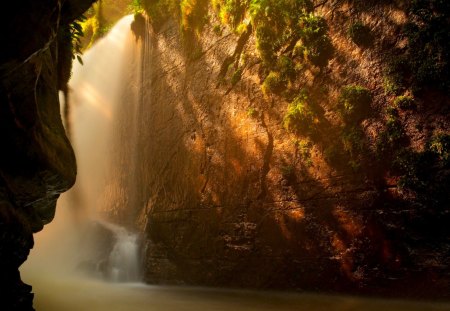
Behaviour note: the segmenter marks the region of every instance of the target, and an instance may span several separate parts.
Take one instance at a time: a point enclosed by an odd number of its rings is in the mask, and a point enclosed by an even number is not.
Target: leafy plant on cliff
[[[331,43],[331,41],[327,34],[328,30],[328,26],[325,19],[312,13],[310,13],[301,19],[299,24],[300,28],[300,38],[305,48],[304,53],[305,57],[311,61],[315,65],[321,67],[325,66],[332,57],[334,53],[334,49]]]
[[[438,211],[444,206],[450,205],[450,198],[448,195],[448,185],[450,182],[450,171],[448,170],[450,166],[450,135],[445,133],[441,133],[433,136],[426,145],[425,150],[419,152],[408,149],[402,149],[397,152],[392,168],[394,172],[400,175],[398,184],[401,189],[414,195],[418,201],[430,207],[434,208]]]
[[[81,23],[85,21],[87,17],[81,16],[72,23],[59,29],[58,36],[58,89],[67,92],[67,87],[71,74],[73,60],[77,59],[80,64],[84,64],[81,57],[82,53],[82,43],[81,41],[84,35]]]
[[[80,44],[85,49],[89,49],[96,41],[104,36],[108,33],[111,28],[113,24],[105,19],[103,12],[103,1],[99,1],[92,6],[86,13],[86,18],[80,23],[82,30],[84,34],[84,38]]]
[[[311,152],[312,150],[313,144],[310,140],[306,139],[302,139],[304,140],[297,140],[296,143],[296,149],[299,156],[302,161],[306,167],[311,167],[313,164]]]
[[[312,13],[313,9],[312,5],[310,1],[279,1],[276,3],[272,3],[273,1],[266,0],[264,1],[252,1],[250,5],[250,14],[256,30],[257,48],[264,63],[269,66],[273,65],[278,53],[283,47],[287,52],[291,51],[299,40],[304,48],[302,52],[303,56],[315,65],[322,67],[326,65],[333,55],[334,51],[331,41],[327,35],[328,27],[325,19]]]
[[[345,122],[349,124],[357,122],[367,117],[367,116],[370,111],[370,106],[372,101],[372,97],[370,92],[367,88],[357,85],[346,85],[341,91],[338,101],[338,108],[342,117]]]
[[[406,110],[411,110],[415,108],[416,108],[416,103],[413,97],[404,95],[405,96],[399,96],[394,99],[394,107],[398,107],[399,109]]]
[[[256,28],[256,47],[259,53],[262,60],[265,64],[271,66],[276,58],[275,53],[277,49],[275,45],[276,39],[276,34],[273,33],[269,27],[264,25],[261,25]]]
[[[359,127],[355,126],[345,128],[341,134],[341,138],[343,149],[348,155],[348,163],[350,167],[354,170],[358,170],[360,167],[360,163],[365,153],[365,138],[364,134]]]
[[[402,55],[398,55],[387,61],[387,65],[384,71],[384,88],[387,93],[399,94],[401,92],[405,90],[410,74],[410,70],[407,58]]]
[[[300,26],[299,21],[305,17],[308,13],[313,11],[312,2],[307,0],[295,0],[291,1],[285,0],[250,0],[249,12],[255,31],[256,29],[257,48],[263,61],[270,66],[276,58],[276,54],[282,47],[298,40]]]
[[[424,86],[433,87],[448,91],[450,84],[450,78],[448,74],[450,67],[449,59],[450,55],[450,42],[448,34],[450,33],[450,24],[448,21],[450,17],[450,2],[443,0],[413,0],[410,7],[411,20],[405,27],[405,33],[408,39],[408,48],[407,55],[410,68],[413,74],[412,87],[414,92],[420,91]]]
[[[208,8],[209,0],[183,0],[180,2],[181,18],[181,26],[184,31],[201,31],[203,27],[207,22],[208,14]]]
[[[130,4],[129,5],[128,11],[135,14],[138,13],[142,13],[143,9],[143,5],[142,0],[132,0]]]
[[[442,161],[445,166],[449,166],[450,162],[450,134],[443,133],[439,133],[432,138],[428,144],[427,147],[430,151],[437,155],[440,160]]]
[[[159,29],[162,25],[169,17],[173,17],[178,18],[180,15],[180,0],[141,0],[141,4],[148,16],[154,28]]]
[[[283,55],[278,58],[277,63],[277,68],[280,75],[283,80],[292,80],[294,79],[296,75],[295,66],[291,58]]]
[[[286,113],[283,120],[283,124],[285,128],[289,131],[298,135],[301,134],[305,135],[312,133],[315,129],[315,125],[318,124],[318,119],[308,100],[309,100],[306,92],[302,91],[289,105]]]
[[[249,4],[250,0],[212,0],[213,7],[216,9],[222,22],[227,25],[229,25],[233,28],[237,28],[240,25],[244,18]]]
[[[284,89],[286,88],[286,81],[282,79],[282,78],[279,72],[277,72],[271,71],[267,76],[264,81],[261,88],[262,88],[263,93],[267,96],[271,93],[275,93],[275,94],[279,93]]]
[[[69,29],[73,50],[72,60],[73,59],[77,59],[80,64],[84,64],[81,57],[82,53],[82,44],[81,40],[84,35],[82,24],[86,19],[86,17],[82,15],[81,17],[80,17],[71,24]]]
[[[386,114],[387,118],[384,130],[379,134],[377,142],[377,151],[380,156],[383,156],[387,154],[392,152],[396,148],[402,146],[406,136],[403,126],[399,118],[398,110],[394,107],[388,107]]]

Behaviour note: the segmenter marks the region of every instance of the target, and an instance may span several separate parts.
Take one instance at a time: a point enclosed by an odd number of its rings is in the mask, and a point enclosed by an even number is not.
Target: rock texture
[[[241,44],[238,36],[225,29],[219,36],[212,26],[206,26],[196,42],[184,41],[178,23],[168,21],[156,32],[151,31],[150,46],[146,51],[145,89],[138,119],[133,119],[131,112],[124,110],[120,124],[124,125],[122,137],[134,126],[140,134],[136,146],[129,146],[130,139],[118,141],[122,146],[117,155],[121,165],[112,176],[107,195],[116,204],[105,206],[105,212],[116,221],[141,229],[145,238],[145,280],[151,283],[341,291],[416,297],[448,297],[450,291],[449,232],[444,224],[449,220],[449,207],[444,205],[438,215],[428,218],[397,184],[398,179],[368,157],[361,171],[356,171],[341,163],[347,161],[345,152],[336,163],[327,159],[326,151],[340,133],[339,118],[335,110],[339,89],[346,84],[362,84],[371,90],[373,114],[360,125],[371,147],[383,127],[385,107],[392,98],[384,92],[382,75],[387,53],[405,43],[398,34],[407,17],[401,4],[380,2],[357,6],[345,1],[325,1],[318,9],[328,22],[335,55],[323,71],[310,66],[296,82],[314,88],[322,110],[319,121],[321,129],[307,155],[294,142],[299,138],[286,131],[282,124],[288,102],[276,95],[265,96],[260,89],[264,77],[252,34]],[[424,99],[424,105],[416,112],[406,112],[401,116],[413,145],[423,148],[423,137],[434,131],[449,132],[448,97],[443,97],[435,106],[432,99]],[[353,19],[361,19],[374,30],[375,41],[372,49],[360,48],[348,39],[346,29]],[[241,80],[232,82],[233,67],[241,66],[243,57],[245,61]],[[138,151],[137,157],[130,157],[128,152],[134,148]],[[416,131],[419,122],[428,133]]]
[[[58,33],[62,27],[66,27],[85,11],[93,1],[72,1],[46,0],[13,2],[2,5],[0,30],[2,39],[2,48],[0,56],[0,163],[0,310],[33,310],[31,287],[21,282],[18,268],[26,259],[33,244],[32,233],[42,230],[43,226],[53,219],[57,200],[60,193],[70,188],[75,181],[76,171],[75,157],[61,121],[58,88],[61,83],[58,73],[62,66],[70,66],[70,63],[62,63],[63,56],[58,51]]]

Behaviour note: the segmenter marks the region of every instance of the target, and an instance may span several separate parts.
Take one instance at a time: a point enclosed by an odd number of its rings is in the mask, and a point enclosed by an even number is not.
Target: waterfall
[[[131,29],[134,16],[127,16],[120,20],[107,36],[102,39],[83,55],[84,65],[74,64],[73,75],[69,85],[72,106],[73,144],[77,156],[78,170],[78,178],[75,190],[82,197],[84,209],[88,215],[96,217],[101,207],[113,212],[115,205],[124,205],[131,204],[134,193],[130,193],[132,176],[124,176],[122,167],[133,170],[135,166],[136,148],[138,138],[137,127],[142,89],[142,42],[137,40]]]
[[[77,155],[79,176],[74,191],[81,200],[85,213],[91,218],[100,218],[101,211],[113,215],[125,205],[131,210],[140,203],[139,196],[139,130],[141,111],[143,104],[143,82],[146,69],[143,54],[148,53],[149,43],[148,31],[137,23],[144,21],[143,17],[135,19],[130,15],[120,20],[108,35],[91,48],[83,57],[84,65],[75,64],[70,85],[73,116],[73,144]],[[103,276],[112,281],[139,281],[138,236],[117,225],[108,224],[103,221],[104,227],[111,231],[115,238],[115,242],[107,259],[104,255],[91,257],[101,269]],[[131,217],[121,217],[125,225],[133,225]],[[84,263],[89,262],[89,259],[83,258]],[[100,246],[92,245],[93,249]]]
[[[35,272],[44,269],[54,273],[57,269],[65,275],[73,270],[110,281],[127,282],[136,282],[140,280],[140,237],[126,228],[136,231],[134,218],[117,214],[117,210],[123,210],[124,205],[130,210],[135,210],[136,204],[141,204],[139,186],[139,146],[140,142],[139,129],[144,100],[143,88],[146,71],[151,69],[143,60],[150,48],[148,26],[146,19],[140,16],[141,25],[137,25],[134,17],[130,15],[121,19],[105,37],[101,39],[82,56],[84,65],[74,62],[72,77],[69,84],[71,110],[72,142],[77,158],[78,173],[76,185],[68,193],[64,194],[58,203],[56,219],[46,229],[35,237],[37,246],[45,250],[36,255],[32,253],[28,264],[31,268],[36,262]],[[108,223],[104,219],[105,214],[112,217],[117,224]]]

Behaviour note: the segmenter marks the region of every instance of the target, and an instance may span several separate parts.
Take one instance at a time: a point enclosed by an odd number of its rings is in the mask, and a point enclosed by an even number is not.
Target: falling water
[[[123,228],[118,226],[106,223],[105,226],[112,231],[116,240],[107,259],[106,277],[110,280],[116,282],[137,282],[140,278],[139,260],[138,239],[138,235],[129,232]]]
[[[74,126],[73,143],[77,155],[78,171],[78,177],[76,191],[82,196],[84,209],[91,216],[96,217],[101,208],[113,213],[119,205],[133,205],[134,193],[129,189],[135,189],[133,174],[136,168],[137,146],[138,137],[137,132],[138,121],[129,122],[129,120],[138,120],[141,103],[142,86],[142,42],[137,39],[130,29],[134,17],[128,16],[118,22],[107,37],[100,41],[83,56],[84,66],[74,66],[73,77],[70,82],[71,96],[71,102],[74,112],[72,117]],[[126,166],[128,170],[128,175],[124,176],[122,167]]]
[[[127,16],[118,22],[109,35],[87,52],[84,57],[84,66],[75,65],[70,85],[72,97],[71,102],[74,106],[73,125],[73,144],[77,155],[79,176],[75,190],[84,206],[74,206],[74,208],[84,208],[87,215],[91,218],[98,218],[99,208],[112,211],[120,205],[134,204],[135,191],[130,190],[138,188],[132,177],[124,183],[123,176],[119,176],[121,165],[131,165],[132,169],[136,169],[137,124],[124,122],[124,115],[131,114],[128,119],[137,120],[141,104],[143,47],[131,30],[133,16]],[[138,237],[118,225],[103,224],[114,235],[115,243],[112,247],[108,258],[93,258],[90,260],[102,262],[107,278],[113,281],[135,281],[139,280]],[[93,249],[99,247],[92,244]]]
[[[122,18],[105,38],[101,39],[88,51],[83,55],[83,66],[75,62],[69,87],[72,110],[72,142],[77,158],[78,171],[77,182],[74,188],[62,197],[58,204],[56,220],[40,234],[35,237],[37,246],[46,251],[30,255],[27,266],[39,265],[39,271],[48,270],[50,274],[56,271],[75,275],[81,274],[116,282],[137,282],[140,278],[139,239],[137,234],[127,231],[124,227],[101,220],[101,209],[112,212],[120,206],[135,204],[137,184],[131,176],[120,176],[120,167],[126,165],[133,170],[137,169],[137,124],[125,121],[138,119],[142,100],[143,58],[142,53],[147,53],[149,37],[139,40],[131,30],[133,15]]]
[[[122,227],[101,221],[91,222],[86,220],[98,218],[102,208],[113,214],[120,210],[119,206],[127,205],[133,211],[133,205],[140,204],[139,181],[136,173],[141,165],[138,152],[141,142],[138,131],[146,104],[150,103],[149,88],[143,89],[147,74],[151,69],[151,44],[148,30],[140,40],[129,30],[133,17],[127,15],[110,32],[83,56],[84,66],[75,65],[70,85],[73,116],[73,144],[78,158],[78,178],[76,186],[59,201],[55,221],[35,237],[36,243],[29,259],[21,270],[25,281],[32,284],[35,292],[35,308],[39,311],[76,311],[80,310],[99,311],[139,311],[143,310],[160,311],[190,311],[197,310],[220,311],[230,310],[243,311],[257,310],[261,311],[328,310],[343,311],[370,310],[400,311],[449,310],[449,305],[444,303],[423,303],[311,294],[265,292],[152,286],[136,283],[115,283],[120,282],[135,282],[139,280],[139,237]],[[84,262],[88,276],[76,267]],[[82,228],[96,228],[93,232]]]

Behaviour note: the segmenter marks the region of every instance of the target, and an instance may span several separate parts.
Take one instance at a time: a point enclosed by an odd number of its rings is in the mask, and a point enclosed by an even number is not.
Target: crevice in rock
[[[237,44],[234,53],[226,58],[225,59],[221,66],[218,77],[219,83],[225,76],[227,72],[229,67],[233,62],[237,62],[239,59],[245,45],[248,41],[252,33],[253,29],[251,24],[248,24],[246,30],[242,33],[237,42]]]

